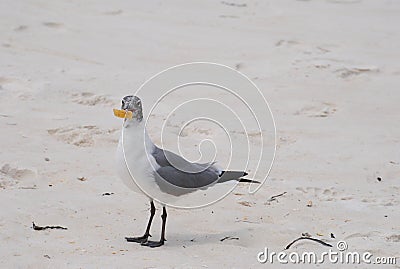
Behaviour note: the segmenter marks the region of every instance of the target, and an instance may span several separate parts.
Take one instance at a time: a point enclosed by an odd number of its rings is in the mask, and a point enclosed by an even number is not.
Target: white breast
[[[144,123],[139,123],[135,122],[124,125],[122,129],[117,151],[117,155],[116,159],[117,163],[117,171],[122,180],[131,190],[144,194],[148,196],[153,196],[148,191],[158,187],[153,178],[154,171],[159,168],[159,167],[155,160],[151,154],[154,150],[154,146],[144,129]]]

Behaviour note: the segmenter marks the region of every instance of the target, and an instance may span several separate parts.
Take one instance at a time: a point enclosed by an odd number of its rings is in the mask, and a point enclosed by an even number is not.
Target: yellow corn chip
[[[132,119],[133,115],[134,114],[130,111],[115,109],[113,109],[114,115],[117,117],[121,118],[125,118]]]

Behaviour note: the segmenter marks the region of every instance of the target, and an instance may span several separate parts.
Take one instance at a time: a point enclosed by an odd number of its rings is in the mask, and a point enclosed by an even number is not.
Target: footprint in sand
[[[71,95],[72,99],[73,102],[84,105],[93,106],[100,104],[111,106],[115,107],[118,104],[107,96],[103,95],[95,95],[94,93],[86,92],[82,92],[80,93],[74,93]]]
[[[17,80],[10,78],[4,77],[0,77],[0,86],[3,90],[4,89],[3,85],[4,85],[15,82]]]
[[[63,27],[63,24],[62,23],[52,22],[43,22],[42,24],[47,27],[52,28],[59,28]]]
[[[68,144],[74,145],[80,147],[90,147],[96,144],[109,143],[115,144],[118,142],[118,138],[116,135],[117,129],[113,129],[103,130],[96,126],[89,125],[87,126],[73,126],[54,129],[47,130],[51,136],[54,136],[58,140]]]
[[[268,134],[264,133],[263,133],[257,130],[248,130],[247,132],[243,131],[231,131],[230,134],[237,135],[242,138],[247,140],[248,138],[248,142],[253,145],[261,145],[263,142],[263,135],[265,136]]]
[[[187,137],[193,134],[205,135],[206,136],[211,136],[213,132],[211,131],[213,130],[209,129],[195,127],[193,128],[186,128],[182,129],[180,133],[179,132],[179,136],[183,137]]]
[[[28,26],[26,25],[21,25],[19,26],[13,29],[15,30],[13,31],[20,32],[24,31],[28,29]]]
[[[18,79],[4,77],[0,77],[0,90],[5,92],[3,93],[8,94],[9,94],[9,99],[10,97],[15,98],[17,98],[23,101],[28,100],[33,100],[34,98],[32,92],[32,87],[33,89],[32,83],[28,82]]]
[[[309,105],[302,108],[293,114],[296,115],[305,115],[309,117],[326,117],[330,116],[336,112],[337,110],[335,105],[331,103],[326,102],[322,102],[314,105]]]
[[[0,85],[5,86],[3,87],[10,86],[11,90],[15,90],[14,89],[12,86],[22,84],[24,84],[24,81],[15,78],[7,77],[0,77]]]
[[[393,235],[386,237],[386,240],[390,242],[400,242],[400,234],[393,234]]]
[[[181,137],[187,137],[192,135],[207,136],[211,137],[210,136],[214,135],[214,130],[209,128],[205,125],[199,125],[201,126],[193,125],[191,124],[183,121],[179,122],[173,119],[168,119],[170,120],[167,120],[165,125],[173,129],[174,129],[175,133]],[[173,112],[172,117],[176,116]],[[151,116],[155,117],[154,115]]]
[[[299,45],[300,43],[299,41],[293,40],[286,40],[282,39],[278,41],[275,44],[276,47],[284,46],[288,46]]]
[[[22,180],[30,178],[35,178],[38,174],[33,170],[25,168],[20,168],[12,166],[9,164],[5,164],[1,167],[0,172],[0,188],[4,189],[10,187],[14,186]]]
[[[290,145],[296,143],[297,140],[295,138],[288,136],[279,136],[279,138],[277,146],[279,149],[282,146]]]
[[[378,68],[374,66],[355,66],[351,67],[345,67],[337,69],[333,72],[335,73],[340,77],[345,79],[350,77],[368,73],[377,73],[380,71],[379,68]]]
[[[122,10],[118,9],[120,10],[115,10],[103,12],[104,15],[113,15],[111,16],[119,15],[123,13],[123,10]]]
[[[361,202],[366,203],[371,203],[375,204],[377,201],[377,199],[373,198],[365,198],[361,200]]]
[[[365,198],[361,199],[361,202],[369,204],[378,205],[386,207],[398,206],[400,202],[397,198],[389,196],[390,197],[371,198],[371,196],[366,196]],[[384,193],[389,193],[393,191],[393,187],[392,187],[382,190]]]
[[[362,233],[354,233],[349,235],[344,238],[346,240],[352,238],[367,238],[374,237],[380,234],[378,231],[370,231],[372,232]]]
[[[300,65],[300,67],[311,68],[313,67],[322,70],[327,70],[338,77],[344,79],[348,79],[365,74],[375,74],[380,73],[381,70],[376,66],[369,64],[360,63],[356,63],[346,60],[329,57],[318,57],[314,56],[307,59],[301,59],[295,60],[294,65]],[[311,54],[324,54],[329,52],[336,47],[334,45],[325,44],[327,45],[320,45],[315,48]]]
[[[338,199],[337,195],[338,191],[333,187],[325,189],[323,189],[316,187],[308,187],[304,188],[302,187],[298,187],[295,189],[309,196],[313,196],[318,198],[322,200],[323,201],[335,201]],[[347,197],[342,197],[344,198],[339,198],[342,200],[350,199]]]

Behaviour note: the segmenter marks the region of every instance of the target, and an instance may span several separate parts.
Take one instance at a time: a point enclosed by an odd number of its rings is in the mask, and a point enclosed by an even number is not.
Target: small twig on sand
[[[317,242],[325,246],[331,247],[333,246],[321,240],[309,237],[301,236],[303,237],[300,237],[296,239],[289,244],[285,247],[285,250],[289,249],[293,244],[300,240],[309,240]]]
[[[58,226],[38,226],[33,222],[32,221],[32,226],[34,230],[39,230],[54,229],[58,229],[67,230],[67,228],[66,227]]]
[[[282,196],[286,194],[287,192],[286,191],[282,193],[277,195],[271,196],[272,197],[268,199],[267,202],[271,202],[275,200],[277,199],[275,198]]]
[[[226,240],[239,240],[239,238],[237,237],[233,237],[227,236],[219,240],[222,242]]]

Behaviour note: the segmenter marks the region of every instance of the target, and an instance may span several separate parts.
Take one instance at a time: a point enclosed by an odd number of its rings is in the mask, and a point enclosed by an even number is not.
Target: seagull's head
[[[130,95],[123,97],[121,107],[122,111],[123,110],[131,111],[134,115],[136,110],[137,111],[142,110],[142,106],[140,98],[136,96]]]
[[[131,118],[127,116],[126,115],[129,115],[126,113],[132,113],[131,115],[132,120],[141,121],[142,121],[143,117],[142,108],[142,104],[140,98],[136,96],[130,95],[123,97],[121,105],[121,110],[125,112],[125,114],[124,118],[127,119]]]

